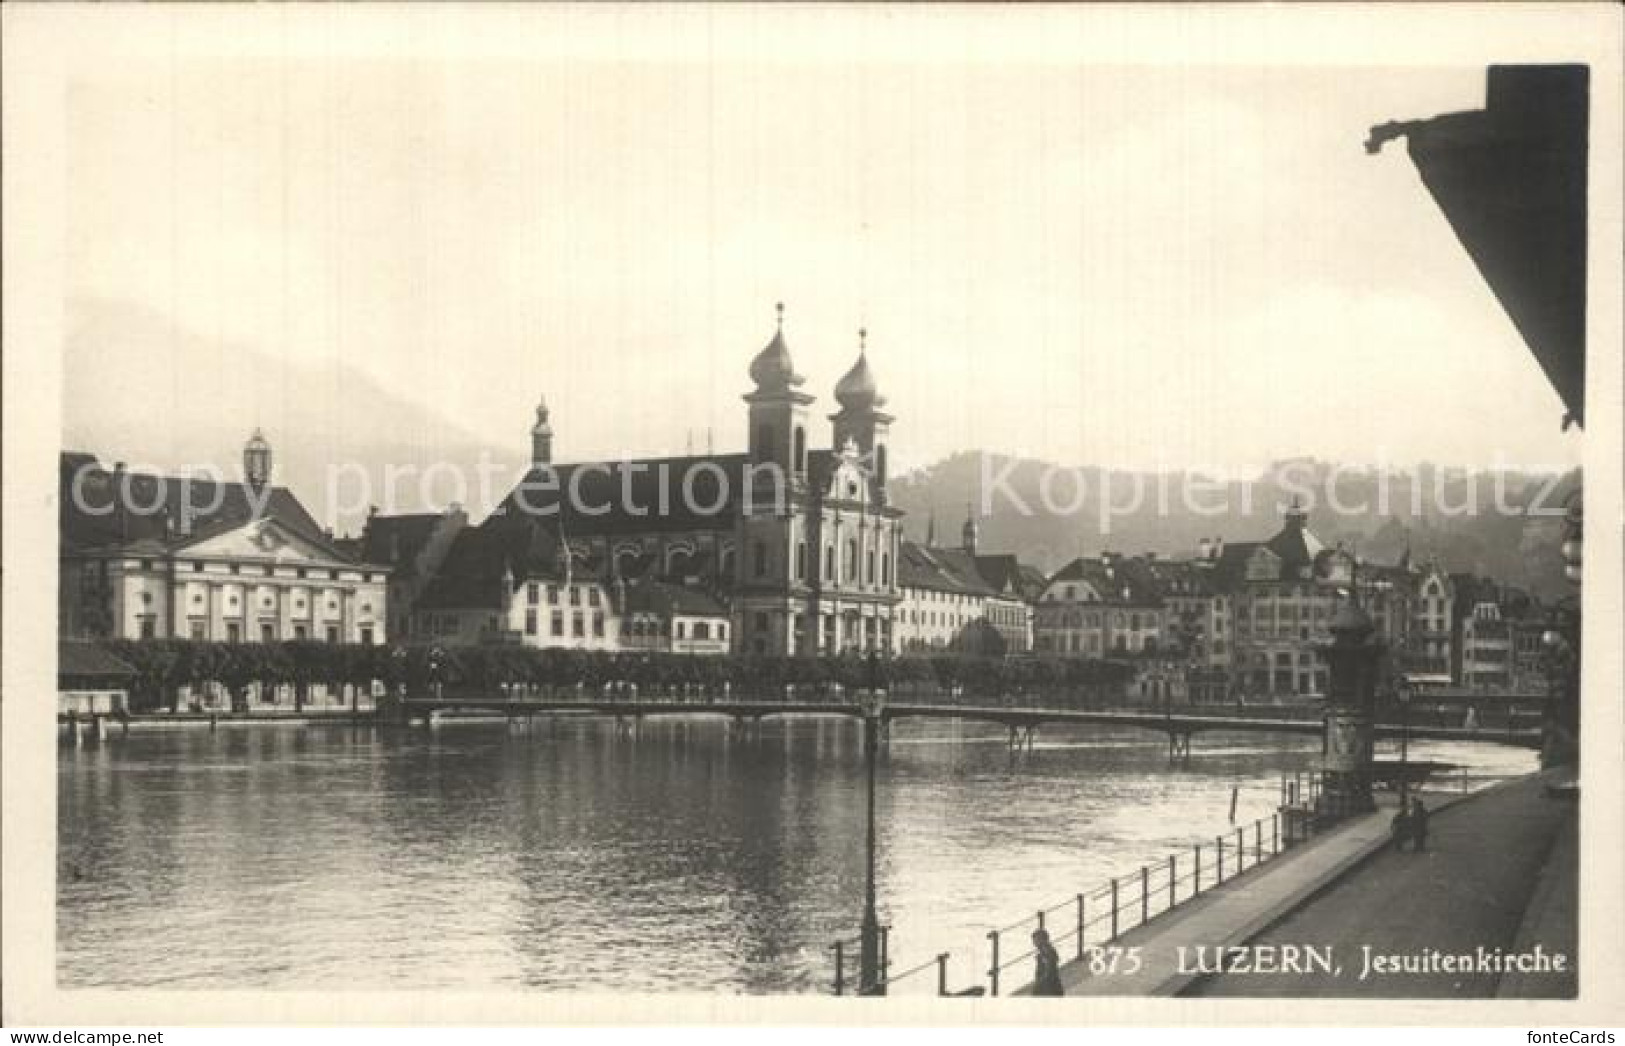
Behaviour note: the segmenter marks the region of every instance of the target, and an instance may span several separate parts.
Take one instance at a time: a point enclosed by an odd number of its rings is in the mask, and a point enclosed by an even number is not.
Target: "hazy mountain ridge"
[[[108,464],[123,460],[133,468],[172,470],[209,466],[229,478],[239,477],[241,446],[256,426],[262,427],[273,448],[276,482],[291,487],[318,520],[345,532],[358,530],[371,503],[390,511],[434,510],[455,499],[474,506],[480,494],[472,485],[482,459],[494,464],[494,499],[500,499],[526,462],[522,430],[511,448],[492,447],[432,407],[405,399],[345,362],[324,363],[272,354],[181,329],[157,313],[124,302],[80,298],[70,302],[63,362],[63,449],[91,452]],[[385,489],[390,470],[399,478],[392,493]],[[428,484],[419,481],[430,464],[437,464]]]
[[[1579,482],[1579,470],[1558,474],[1503,470],[1497,492],[1495,472],[1422,465],[1411,471],[1383,471],[1304,459],[1282,460],[1250,480],[1215,481],[1193,473],[1157,475],[1089,466],[1064,468],[1040,461],[966,451],[892,481],[892,501],[908,513],[907,531],[911,539],[922,540],[933,513],[938,544],[958,544],[968,506],[977,508],[980,547],[988,551],[1017,551],[1026,560],[1051,572],[1074,557],[1108,551],[1192,557],[1204,537],[1232,542],[1265,540],[1279,529],[1281,510],[1299,495],[1309,514],[1311,528],[1327,543],[1344,542],[1366,561],[1395,563],[1409,546],[1414,562],[1436,557],[1447,570],[1485,574],[1549,597],[1571,592],[1557,552],[1564,495]],[[1524,515],[1519,510],[1530,507],[1559,515]],[[1326,498],[1330,490],[1345,511],[1335,511]],[[1497,498],[1513,512],[1496,510]]]

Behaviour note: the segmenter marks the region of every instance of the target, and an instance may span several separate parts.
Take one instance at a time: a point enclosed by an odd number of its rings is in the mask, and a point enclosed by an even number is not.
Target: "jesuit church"
[[[411,604],[409,632],[453,640],[509,638],[534,646],[646,647],[639,637],[615,634],[626,625],[627,592],[649,584],[706,596],[723,611],[733,650],[763,654],[893,651],[902,512],[890,505],[887,492],[890,424],[860,336],[859,358],[836,386],[826,448],[812,449],[820,423],[785,339],[781,305],[776,331],[749,365],[748,446],[743,452],[601,462],[555,463],[552,421],[545,403],[537,408],[529,473],[481,525],[457,529],[427,561],[420,554],[439,525],[432,517],[380,517],[369,523],[364,559],[395,564],[402,602]],[[391,531],[423,534],[413,548],[384,547]]]

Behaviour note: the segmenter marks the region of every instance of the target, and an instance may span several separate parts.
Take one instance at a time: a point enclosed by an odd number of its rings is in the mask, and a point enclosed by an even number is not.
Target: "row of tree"
[[[333,644],[304,640],[275,643],[238,643],[167,639],[108,641],[107,649],[136,670],[130,694],[132,710],[179,709],[182,687],[196,694],[215,684],[230,692],[233,709],[245,709],[252,693],[271,694],[285,686],[292,690],[295,707],[302,710],[315,684],[337,693],[349,686],[354,693],[380,682],[395,690],[404,683],[410,693],[423,693],[434,683],[448,689],[492,693],[506,686],[599,688],[632,685],[645,692],[684,688],[715,693],[726,687],[734,694],[783,694],[786,687],[826,691],[881,686],[901,692],[981,694],[1046,693],[1115,696],[1133,676],[1133,666],[1119,662],[1047,657],[1016,658],[959,656],[882,658],[851,655],[778,657],[537,649],[512,645],[441,647],[418,644],[397,647]]]

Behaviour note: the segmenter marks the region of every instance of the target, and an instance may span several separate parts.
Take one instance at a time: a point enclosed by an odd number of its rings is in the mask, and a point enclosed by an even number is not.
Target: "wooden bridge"
[[[770,717],[833,716],[861,719],[864,711],[852,696],[801,698],[740,697],[711,695],[659,696],[567,692],[533,696],[458,694],[413,697],[393,702],[393,716],[399,720],[432,722],[439,718],[472,715],[502,716],[511,720],[566,714],[614,717],[623,732],[632,733],[643,718],[660,716],[716,716],[730,719],[745,730]],[[1189,756],[1191,739],[1196,733],[1220,731],[1320,736],[1324,726],[1318,714],[1273,714],[1260,708],[1183,710],[1073,708],[1035,704],[1029,699],[1003,701],[914,699],[904,696],[887,701],[880,716],[884,736],[890,723],[900,719],[952,719],[995,723],[1008,728],[1011,748],[1031,748],[1037,728],[1050,723],[1132,727],[1163,733],[1169,738],[1170,756]],[[1427,724],[1379,723],[1375,728],[1376,738],[1447,741],[1476,741],[1539,749],[1542,737],[1539,726],[1522,725],[1509,715],[1505,724],[1492,727],[1456,727]]]

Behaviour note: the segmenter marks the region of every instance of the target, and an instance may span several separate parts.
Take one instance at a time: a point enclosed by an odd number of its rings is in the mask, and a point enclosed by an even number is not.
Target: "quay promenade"
[[[1467,796],[1423,792],[1433,814],[1426,852],[1393,851],[1388,828],[1396,800],[1387,795],[1378,811],[1350,822],[1119,938],[1115,946],[1136,949],[1141,962],[1136,971],[1092,976],[1087,960],[1068,962],[1061,971],[1068,995],[1116,996],[1344,997],[1357,998],[1573,997],[1577,986],[1577,803],[1547,794],[1560,775],[1543,771]],[[1566,955],[1569,972],[1517,974],[1428,972],[1365,976],[1365,946],[1380,955],[1411,956],[1432,950],[1451,955],[1498,949],[1530,951],[1538,944],[1546,955]],[[1254,956],[1282,956],[1287,946],[1331,948],[1335,965],[1294,971],[1204,973],[1219,949],[1249,946]]]

